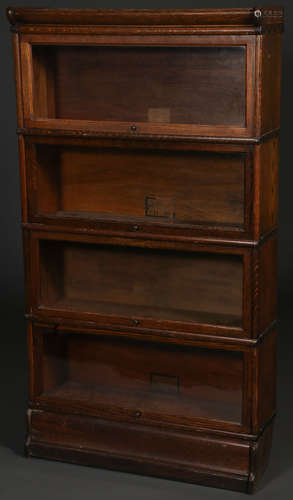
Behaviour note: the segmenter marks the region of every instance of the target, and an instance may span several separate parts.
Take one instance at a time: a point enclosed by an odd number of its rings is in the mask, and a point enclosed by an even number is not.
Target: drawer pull
[[[140,321],[136,319],[133,319],[133,325],[138,326],[140,323]]]
[[[134,417],[136,418],[140,418],[142,414],[142,412],[141,411],[137,411],[134,413]]]
[[[131,125],[130,129],[131,127],[131,131],[136,131],[137,130],[137,126],[135,125]]]

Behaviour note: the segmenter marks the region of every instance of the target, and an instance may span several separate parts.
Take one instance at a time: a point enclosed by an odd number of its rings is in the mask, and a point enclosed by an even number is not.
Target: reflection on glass
[[[155,222],[175,225],[194,224],[242,228],[244,223],[244,204],[245,158],[243,154],[200,152],[183,152],[123,150],[109,150],[68,146],[36,145],[36,160],[33,165],[36,170],[36,181],[37,213],[61,218],[70,217],[84,217],[92,219],[99,217],[105,220],[112,218],[139,218],[140,222]]]
[[[149,249],[105,246],[89,244],[40,240],[41,280],[41,305],[48,308],[107,314],[122,316],[135,316],[159,319],[218,324],[230,326],[242,326],[242,286],[243,264],[241,256],[216,254],[201,252],[184,252]]]
[[[234,352],[158,344],[114,338],[98,337],[92,335],[55,333],[43,334],[43,354],[42,358],[43,374],[41,395],[43,398],[68,400],[70,402],[77,402],[85,407],[97,406],[107,409],[120,409],[129,412],[139,411],[142,416],[152,416],[156,418],[168,419],[174,417],[182,421],[203,417],[241,423],[243,372],[243,355],[239,352]]]
[[[34,104],[36,118],[51,118],[77,120],[137,122],[236,126],[245,126],[246,72],[246,55],[244,46],[165,47],[147,47],[33,46]]]

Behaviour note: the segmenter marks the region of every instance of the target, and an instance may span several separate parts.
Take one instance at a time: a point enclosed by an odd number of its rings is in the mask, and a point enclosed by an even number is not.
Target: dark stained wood
[[[26,166],[25,146],[24,137],[20,136],[18,138],[18,146],[19,164],[19,168],[22,181],[21,186],[21,204],[22,220],[24,223],[28,221],[28,203],[29,189],[27,183],[27,174],[28,174]]]
[[[108,34],[95,36],[61,35],[41,34],[23,35],[21,39],[22,82],[24,109],[24,125],[33,128],[91,131],[101,135],[117,133],[132,136],[146,135],[231,137],[252,138],[279,131],[279,111],[280,77],[278,71],[274,71],[275,66],[280,67],[280,43],[267,50],[263,44],[278,34],[251,37],[242,35],[231,37],[224,35],[215,36],[211,45],[211,37],[200,35],[181,36],[174,35],[154,35],[137,34],[116,36]],[[170,57],[177,71],[170,74],[170,65],[166,63]],[[198,92],[192,92],[192,82],[198,79]],[[142,59],[150,69],[146,73],[141,66]],[[114,66],[116,78],[110,76]],[[129,86],[134,90],[130,93],[126,91]],[[215,80],[222,83],[214,87]],[[113,63],[111,67],[108,63],[109,58]],[[81,82],[77,75],[83,75]],[[80,60],[85,62],[80,68]],[[263,116],[264,106],[267,112]]]
[[[134,225],[139,227],[139,234],[147,233],[155,235],[189,236],[196,237],[200,234],[221,234],[233,239],[240,233],[245,237],[251,234],[254,214],[251,210],[253,198],[252,182],[254,169],[251,146],[214,145],[201,143],[181,145],[178,151],[175,144],[124,141],[93,139],[45,138],[41,137],[26,138],[26,160],[28,167],[28,195],[30,221],[56,225],[59,221],[65,226],[98,229],[114,227],[124,231],[133,230]]]
[[[39,71],[34,71],[35,95],[40,95],[38,106],[34,105],[37,119],[55,118],[61,120],[119,121],[134,123],[143,122],[236,126],[243,127],[245,123],[245,75],[246,69],[245,48],[241,47],[71,47],[37,47],[33,47],[33,60],[38,60],[41,67],[54,74],[53,85],[43,81]],[[46,98],[42,91],[47,84],[55,95],[55,115],[49,113],[42,105]],[[193,93],[193,81],[197,81],[198,91]],[[218,78],[218,85],[214,86],[214,79]],[[208,107],[212,101],[212,110]]]
[[[35,378],[35,374],[36,370],[35,365],[36,352],[33,337],[33,324],[31,321],[27,321],[27,348],[28,354],[29,376],[29,397],[31,401],[34,397],[34,396],[38,391],[38,387],[37,389]],[[29,432],[29,429],[27,429],[27,432]]]
[[[64,36],[24,35],[21,42],[22,62],[22,80],[24,97],[24,123],[30,127],[77,129],[94,130],[104,134],[113,132],[128,133],[132,135],[165,133],[179,135],[198,135],[201,131],[204,135],[235,136],[248,137],[252,135],[254,115],[254,84],[255,39],[250,37],[219,37],[218,44],[212,43],[209,37],[191,36],[187,42],[186,37],[164,36],[132,36],[125,38],[109,36],[81,38],[77,45],[76,37],[67,37],[64,46]],[[199,80],[198,92],[192,92],[193,80]],[[177,70],[170,72],[170,57]],[[207,108],[213,101],[214,116]],[[213,85],[218,77],[221,84]],[[116,78],[111,77],[114,66]],[[129,86],[134,90],[130,93],[126,91]],[[149,72],[144,72],[144,66],[149,67]],[[83,75],[81,82],[77,76]],[[112,66],[107,62],[112,59]],[[80,65],[83,60],[86,64]]]
[[[104,225],[129,231],[135,225],[139,227],[139,233],[193,237],[205,234],[217,233],[237,240],[242,233],[242,241],[249,236],[257,241],[275,229],[277,225],[278,195],[278,172],[279,142],[278,138],[271,139],[255,148],[248,146],[207,145],[203,143],[180,145],[180,152],[170,144],[159,144],[124,142],[96,139],[57,139],[39,137],[25,140],[29,180],[28,193],[30,220],[55,225],[61,222],[68,227],[87,227],[101,230]],[[157,216],[152,217],[150,207],[156,210]],[[181,218],[176,216],[176,206],[181,212]],[[83,180],[79,179],[81,168],[84,173]]]
[[[86,224],[89,229],[118,228],[123,232],[131,231],[135,224],[139,229],[139,234],[172,235],[173,238],[217,234],[237,240],[242,233],[241,242],[250,237],[257,241],[275,229],[277,224],[279,139],[274,137],[257,147],[198,143],[180,145],[180,151],[172,144],[94,139],[45,138],[41,136],[36,138],[26,138],[26,160],[28,167],[28,193],[30,220],[55,225],[61,223],[70,227],[82,227]],[[171,208],[175,208],[175,203],[182,211],[189,196],[191,205],[190,213],[195,215],[195,220],[172,218]],[[147,192],[155,196],[154,209],[166,208],[169,212],[163,216],[152,217],[146,214],[146,204]],[[81,167],[87,173],[79,184],[76,178]],[[242,223],[232,223],[231,218],[242,213]],[[70,210],[63,210],[62,199],[68,204]],[[74,210],[77,199],[81,205],[79,211]],[[208,168],[210,174],[207,182],[205,173]],[[187,166],[176,169],[183,161]],[[89,167],[82,167],[82,158]],[[164,194],[160,197],[154,195],[160,191]],[[171,177],[170,165],[175,166]],[[94,204],[100,205],[100,214]],[[90,176],[91,183],[85,183]]]
[[[69,228],[65,220],[60,224],[56,225],[57,221],[55,216],[54,218],[47,218],[39,222],[40,219],[34,218],[34,222],[23,223],[22,227],[28,230],[32,229],[47,232],[54,232],[59,233],[68,232],[72,234],[102,235],[106,237],[121,237],[129,240],[133,239],[138,240],[149,240],[182,243],[187,243],[192,247],[195,245],[218,244],[225,246],[230,246],[232,242],[235,247],[256,247],[270,237],[277,233],[277,229],[265,235],[259,240],[243,238],[239,235],[236,237],[223,231],[220,236],[214,235],[208,236],[197,228],[196,236],[190,235],[185,231],[180,231],[181,228],[176,228],[176,232],[159,224],[150,227],[145,225],[137,225],[136,220],[131,224],[119,221],[119,225],[115,222],[107,220],[99,221],[94,220],[94,225],[92,219],[87,218],[81,227],[79,220],[75,225],[73,218],[70,221]]]
[[[250,449],[250,455],[251,457],[250,470],[247,491],[249,493],[254,493],[257,489],[260,480],[268,464],[271,450],[273,433],[273,425],[269,425],[261,436],[258,441],[253,443]]]
[[[153,342],[169,342],[173,344],[188,345],[194,345],[194,342],[203,342],[213,346],[215,341],[221,345],[230,346],[232,349],[240,346],[247,347],[254,347],[260,344],[267,333],[267,330],[261,335],[254,339],[239,337],[232,337],[234,335],[224,336],[220,333],[215,335],[198,331],[195,333],[178,331],[155,329],[147,329],[133,323],[128,325],[120,326],[107,325],[84,319],[52,315],[43,316],[41,311],[34,311],[34,313],[25,315],[26,319],[36,325],[41,326],[50,326],[50,328],[55,328],[59,330],[72,331],[82,331],[90,335],[124,336],[125,338],[142,339],[147,339]],[[270,329],[276,326],[276,321],[271,325]]]
[[[276,342],[277,331],[274,327],[264,338],[259,348],[255,350],[256,363],[257,367],[256,376],[256,392],[255,406],[256,412],[254,426],[254,432],[259,432],[273,416],[276,411]]]
[[[44,9],[17,7],[6,10],[13,34],[22,212],[30,391],[26,448],[28,455],[159,476],[247,492],[255,491],[269,458],[276,403],[276,330],[278,167],[279,144],[282,6],[241,9],[157,10]]]
[[[134,424],[118,423],[105,420],[34,410],[30,415],[30,432],[27,444],[28,455],[88,465],[93,465],[130,472],[137,472],[206,485],[248,492],[254,489],[259,470],[263,470],[269,455],[272,431],[272,424],[258,441],[244,441],[228,438],[217,438],[207,433],[180,433]]]
[[[39,136],[49,138],[55,138],[57,140],[61,138],[92,139],[105,140],[103,141],[114,140],[117,144],[125,143],[126,141],[131,142],[137,145],[143,144],[151,148],[153,144],[159,149],[163,148],[166,142],[176,149],[184,150],[188,147],[196,146],[199,143],[211,145],[216,143],[220,144],[228,144],[232,146],[243,145],[256,145],[261,144],[272,138],[279,137],[279,129],[275,129],[258,137],[242,137],[232,136],[234,137],[208,136],[200,135],[192,136],[184,134],[178,135],[162,133],[142,133],[134,135],[130,129],[124,132],[107,132],[93,129],[89,130],[84,128],[69,129],[51,128],[45,127],[41,128],[33,126],[33,128],[27,127],[19,127],[16,131],[18,135],[29,136]]]
[[[245,202],[249,205],[250,188],[246,188],[245,177],[251,185],[251,166],[246,154],[240,153],[199,153],[164,151],[113,150],[46,145],[36,144],[33,150],[28,150],[31,180],[31,198],[36,199],[36,206],[31,207],[31,217],[54,217],[58,220],[79,219],[119,219],[132,221],[137,218],[140,223],[153,223],[166,224],[174,226],[191,225],[217,228],[222,231],[231,229],[244,231],[246,224],[245,217],[250,208],[245,208]]]
[[[32,269],[33,311],[37,314],[70,318],[93,320],[106,325],[126,326],[200,333],[211,333],[231,336],[247,337],[251,335],[251,292],[253,284],[251,278],[251,249],[231,246],[195,244],[191,242],[174,242],[91,235],[82,235],[66,233],[34,232],[29,250]]]
[[[122,9],[118,10],[108,9],[55,9],[20,7],[7,7],[8,20],[14,25],[19,24],[41,25],[39,24],[52,25],[57,24],[73,26],[74,25],[115,25],[119,26],[124,25],[150,25],[148,26],[163,25],[175,26],[182,25],[193,25],[194,28],[204,26],[205,28],[223,25],[220,27],[224,28],[230,25],[235,26],[240,29],[244,27],[257,27],[259,31],[266,28],[267,24],[271,28],[282,29],[283,21],[283,8],[280,6],[275,7],[269,6],[270,7],[227,9],[188,9],[184,10],[176,9],[159,9],[151,10],[141,9],[137,10],[133,9]]]
[[[217,337],[209,341],[195,337],[189,340],[168,337],[150,340],[146,335],[126,335],[116,332],[73,325],[29,321],[29,325],[35,348],[31,368],[32,385],[31,404],[45,410],[56,411],[60,408],[69,413],[106,417],[120,421],[121,418],[130,422],[137,418],[141,424],[156,425],[160,422],[169,428],[184,428],[192,430],[208,428],[210,432],[256,439],[275,415],[276,407],[275,389],[276,371],[276,328],[271,328],[257,343],[243,344],[236,342],[230,344]],[[208,373],[204,370],[207,365],[211,368]],[[232,409],[235,415],[231,420]],[[238,421],[234,420],[237,413]]]
[[[35,114],[38,117],[44,116],[49,118],[53,118],[56,112],[55,93],[55,72],[56,70],[55,59],[50,49],[47,54],[47,64],[44,64],[42,54],[43,54],[43,50],[41,46],[37,46],[33,48],[33,56],[32,60],[33,64],[33,106]]]
[[[41,285],[40,306],[61,310],[66,309],[79,311],[98,312],[125,316],[148,317],[172,320],[222,324],[230,326],[240,326],[242,322],[242,295],[243,265],[240,257],[221,256],[205,253],[193,254],[147,250],[129,249],[113,247],[97,247],[81,244],[46,242],[42,241],[40,249]]]
[[[256,148],[257,154],[259,154],[259,163],[260,173],[259,184],[260,188],[259,193],[259,199],[260,211],[258,221],[259,219],[259,236],[263,235],[268,233],[276,227],[278,222],[278,176],[279,154],[279,139],[276,138]]]
[[[39,350],[39,366],[35,367],[36,373],[42,372],[39,391],[33,396],[38,405],[60,405],[78,409],[84,414],[97,415],[102,414],[110,416],[115,414],[131,421],[138,418],[140,422],[155,425],[160,422],[170,426],[176,424],[191,428],[199,421],[203,427],[214,427],[218,421],[217,428],[229,428],[238,430],[239,424],[244,429],[249,430],[247,421],[242,422],[242,408],[243,394],[248,392],[243,376],[244,368],[243,353],[238,351],[207,349],[196,347],[164,344],[91,335],[63,330],[53,330],[40,328],[35,331],[36,342],[41,342]],[[210,367],[210,372],[207,377],[206,368],[207,363]]]
[[[253,264],[254,286],[254,336],[257,337],[261,332],[265,331],[276,318],[277,306],[277,237],[276,234],[265,241],[259,249],[253,251]]]
[[[282,49],[282,35],[277,33],[267,33],[257,39],[259,47],[258,54],[258,61],[257,65],[259,65],[258,72],[258,105],[257,135],[261,135],[266,132],[280,127],[280,109],[281,79]]]
[[[17,117],[17,122],[19,127],[23,127],[23,105],[21,89],[21,69],[20,46],[20,36],[16,33],[12,35],[13,46],[14,66],[15,85],[16,91]]]

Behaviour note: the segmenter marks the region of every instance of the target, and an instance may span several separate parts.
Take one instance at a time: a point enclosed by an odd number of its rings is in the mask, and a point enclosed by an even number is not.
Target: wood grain
[[[255,490],[268,462],[276,404],[276,325],[278,173],[280,106],[282,7],[265,7],[241,9],[157,10],[47,9],[17,7],[6,10],[13,35],[20,168],[30,390],[26,447],[27,455],[154,475],[247,492]]]
[[[13,25],[18,24],[43,25],[41,24],[74,25],[106,25],[141,25],[158,26],[165,25],[173,26],[182,25],[192,25],[196,27],[204,26],[204,28],[221,26],[224,30],[228,25],[237,26],[238,29],[252,27],[258,28],[258,32],[266,29],[267,25],[272,29],[273,28],[281,30],[283,26],[283,9],[281,6],[271,7],[224,9],[157,9],[153,10],[139,9],[121,9],[117,10],[111,9],[52,9],[21,7],[7,7],[7,13],[8,19]]]

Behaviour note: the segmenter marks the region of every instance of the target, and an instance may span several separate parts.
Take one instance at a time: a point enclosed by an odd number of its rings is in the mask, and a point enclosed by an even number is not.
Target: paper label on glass
[[[149,122],[153,122],[170,123],[170,117],[171,111],[170,113],[170,108],[149,108],[148,111],[148,120]]]

